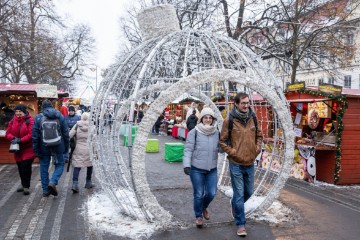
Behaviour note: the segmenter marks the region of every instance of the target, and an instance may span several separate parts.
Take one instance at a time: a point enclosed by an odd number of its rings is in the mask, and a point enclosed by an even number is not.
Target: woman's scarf
[[[216,132],[217,128],[215,122],[215,120],[212,125],[205,125],[202,123],[197,124],[195,128],[198,131],[203,134],[207,136],[210,135],[214,134]]]

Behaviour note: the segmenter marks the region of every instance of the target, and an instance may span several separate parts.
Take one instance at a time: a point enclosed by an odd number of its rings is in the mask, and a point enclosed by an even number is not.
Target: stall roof
[[[32,92],[36,93],[37,85],[38,84],[29,84],[11,83],[0,83],[0,93],[6,93],[6,92],[10,93],[23,92],[27,92],[31,93]],[[68,97],[69,95],[69,93],[65,92],[59,92],[59,91],[57,92],[59,97]]]
[[[200,99],[191,95],[187,93],[183,93],[182,95],[175,99],[172,103],[178,103],[183,100],[186,99],[191,99],[195,101],[201,101]]]
[[[10,92],[8,91],[14,92],[18,91],[27,92],[35,92],[36,90],[36,84],[18,84],[10,83],[12,84],[1,83],[0,86],[0,92]]]
[[[342,94],[345,95],[356,96],[360,97],[360,89],[355,89],[343,88],[342,90]],[[309,89],[318,91],[318,87],[306,87]]]

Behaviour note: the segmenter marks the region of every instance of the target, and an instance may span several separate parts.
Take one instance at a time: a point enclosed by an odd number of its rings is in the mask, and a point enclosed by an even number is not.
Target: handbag
[[[13,144],[12,142],[10,145],[9,152],[12,153],[16,153],[20,151],[20,145],[17,143]]]

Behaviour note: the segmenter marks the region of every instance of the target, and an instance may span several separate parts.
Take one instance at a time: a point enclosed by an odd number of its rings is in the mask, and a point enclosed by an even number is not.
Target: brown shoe
[[[247,233],[245,227],[238,227],[237,231],[237,235],[242,237],[246,237],[247,235]]]
[[[202,213],[203,213],[203,215],[204,219],[209,220],[210,218],[209,211],[208,213],[207,209],[204,209]]]
[[[197,217],[195,222],[197,227],[200,228],[203,226],[203,222],[204,223],[202,218],[198,217],[198,219]]]

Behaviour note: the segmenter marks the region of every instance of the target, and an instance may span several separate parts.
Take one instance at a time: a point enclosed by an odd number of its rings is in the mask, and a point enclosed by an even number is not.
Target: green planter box
[[[159,140],[157,139],[148,139],[147,141],[146,148],[146,152],[151,153],[159,152]]]
[[[138,130],[138,126],[132,126],[132,134],[136,134]]]
[[[124,135],[124,146],[128,146],[128,136],[126,135]],[[132,144],[134,144],[135,134],[132,134]]]
[[[184,153],[184,144],[182,143],[165,143],[165,150],[164,157],[166,161],[171,162],[182,162],[182,160]]]

